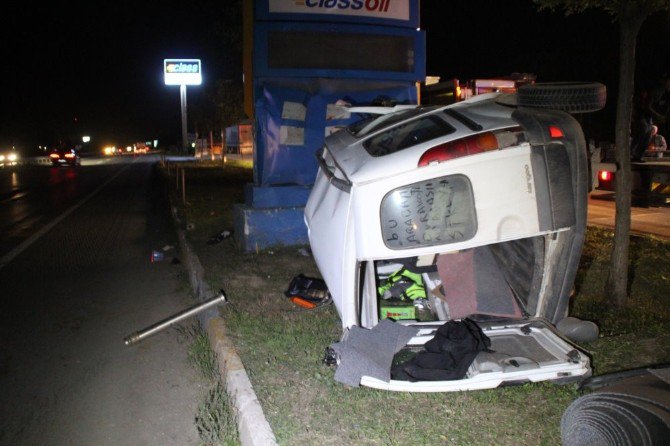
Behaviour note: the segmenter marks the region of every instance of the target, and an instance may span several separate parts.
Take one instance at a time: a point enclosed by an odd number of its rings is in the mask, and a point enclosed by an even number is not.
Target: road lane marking
[[[0,259],[0,270],[4,267],[31,245],[38,240],[69,215],[84,204],[99,192],[134,163],[131,163],[124,167],[102,184],[95,189],[88,195],[65,211],[49,223],[43,227],[31,236],[22,242],[8,253],[4,255]]]

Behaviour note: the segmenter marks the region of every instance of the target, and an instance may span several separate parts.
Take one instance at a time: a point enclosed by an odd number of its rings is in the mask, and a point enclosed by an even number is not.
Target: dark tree
[[[670,0],[532,0],[538,5],[539,9],[562,10],[567,14],[578,13],[592,8],[604,10],[619,24],[619,85],[616,112],[615,137],[615,146],[617,166],[616,185],[616,200],[615,235],[610,262],[610,269],[604,291],[611,296],[615,305],[622,305],[627,298],[628,278],[629,239],[631,223],[631,190],[632,180],[630,154],[630,134],[635,78],[635,52],[638,33],[644,21],[652,14],[659,11],[670,10]]]

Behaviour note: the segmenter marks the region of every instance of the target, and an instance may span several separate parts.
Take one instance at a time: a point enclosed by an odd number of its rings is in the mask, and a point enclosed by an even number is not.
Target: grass
[[[199,323],[188,326],[176,325],[174,328],[182,337],[188,339],[190,343],[187,351],[187,355],[189,363],[196,368],[204,379],[212,381],[218,378],[218,367],[215,355],[211,348],[208,338]]]
[[[235,416],[231,408],[225,388],[220,381],[216,381],[216,383],[209,391],[206,396],[205,400],[199,407],[195,418],[195,422],[200,438],[206,446],[214,445],[229,446],[236,446],[240,444],[239,438],[237,432],[237,424]]]
[[[605,373],[647,365],[670,362],[670,297],[667,291],[670,287],[670,243],[651,236],[636,236],[631,238],[629,269],[629,279],[630,297],[622,307],[614,306],[603,292],[613,234],[612,230],[589,228],[576,283],[578,292],[571,313],[575,316],[594,321],[600,326],[601,338],[587,346],[593,358],[592,364],[597,374]]]
[[[334,369],[323,364],[324,349],[341,337],[340,321],[332,305],[307,312],[291,304],[282,293],[296,274],[318,277],[319,273],[311,257],[300,255],[301,246],[282,247],[251,253],[240,253],[231,237],[211,246],[205,242],[214,234],[232,227],[231,206],[243,201],[242,186],[251,180],[251,170],[226,166],[204,167],[194,165],[187,170],[188,202],[179,208],[187,220],[196,224],[188,236],[206,270],[206,278],[214,289],[223,288],[231,303],[220,310],[278,442],[284,445],[318,444],[323,445],[405,445],[438,444],[475,445],[484,444],[515,445],[560,444],[559,422],[563,412],[579,394],[574,385],[532,384],[479,391],[432,394],[393,393],[366,388],[349,388],[333,381]],[[631,298],[623,308],[612,307],[602,292],[612,234],[608,231],[589,227],[584,253],[578,274],[571,314],[598,322],[602,337],[585,346],[591,356],[596,374],[670,361],[670,312],[667,291],[670,280],[670,244],[656,239],[635,237],[631,246]]]
[[[177,325],[173,328],[180,334],[181,339],[191,343],[188,348],[188,362],[199,371],[201,375],[209,384],[209,388],[197,410],[194,421],[202,445],[209,446],[236,446],[240,444],[237,429],[237,422],[224,385],[220,381],[216,356],[212,350],[207,336],[198,322],[189,326]]]

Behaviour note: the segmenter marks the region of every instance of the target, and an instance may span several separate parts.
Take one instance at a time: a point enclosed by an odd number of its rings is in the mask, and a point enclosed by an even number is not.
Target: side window
[[[370,155],[377,157],[387,155],[424,142],[452,133],[456,130],[445,121],[437,116],[431,115],[405,123],[390,128],[364,142],[364,146]]]

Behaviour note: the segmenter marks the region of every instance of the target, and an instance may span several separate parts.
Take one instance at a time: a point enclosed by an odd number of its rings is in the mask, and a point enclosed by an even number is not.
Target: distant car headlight
[[[7,156],[7,160],[11,162],[14,162],[18,160],[18,158],[17,154],[13,153],[12,153],[8,155]]]
[[[5,156],[4,154],[0,154],[0,162],[6,161],[5,160]]]
[[[395,189],[385,196],[381,204],[381,226],[385,245],[391,249],[407,249],[424,246],[430,246],[454,243],[464,241],[474,237],[477,231],[476,213],[471,183],[465,175],[456,174],[419,182]]]

